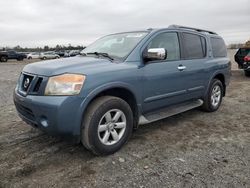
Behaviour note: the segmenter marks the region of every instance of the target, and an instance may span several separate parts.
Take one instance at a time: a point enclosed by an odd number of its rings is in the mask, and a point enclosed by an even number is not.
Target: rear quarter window
[[[210,39],[212,48],[213,55],[215,58],[220,57],[226,57],[227,55],[227,50],[224,42],[222,38],[215,38],[211,37]]]

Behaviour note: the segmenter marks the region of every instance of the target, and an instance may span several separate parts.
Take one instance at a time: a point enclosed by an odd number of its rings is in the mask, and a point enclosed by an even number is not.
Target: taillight
[[[244,59],[245,62],[250,62],[250,56],[245,56]]]

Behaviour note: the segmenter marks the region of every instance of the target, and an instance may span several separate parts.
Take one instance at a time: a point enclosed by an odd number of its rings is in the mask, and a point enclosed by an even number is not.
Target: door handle
[[[180,71],[182,71],[186,69],[186,66],[180,65],[178,67],[179,72]]]

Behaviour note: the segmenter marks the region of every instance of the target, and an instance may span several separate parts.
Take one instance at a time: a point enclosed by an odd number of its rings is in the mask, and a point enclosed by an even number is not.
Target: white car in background
[[[42,60],[49,59],[57,59],[61,57],[53,51],[48,51],[50,52],[45,52],[40,54],[40,59],[44,59]]]
[[[27,55],[27,59],[35,59],[40,58],[40,54],[42,53],[38,52],[32,52],[34,53],[30,53]]]

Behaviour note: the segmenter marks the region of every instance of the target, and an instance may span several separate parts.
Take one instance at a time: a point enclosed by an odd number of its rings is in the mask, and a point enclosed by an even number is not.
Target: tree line
[[[250,40],[249,40],[245,43],[237,43],[228,45],[228,48],[231,49],[236,49],[244,47],[250,47]]]
[[[14,50],[18,52],[38,52],[53,51],[57,51],[74,50],[81,50],[85,48],[85,46],[80,45],[74,46],[70,44],[66,46],[64,45],[56,45],[55,47],[51,47],[47,45],[46,45],[43,47],[34,47],[36,48],[28,47],[30,48],[26,47],[22,47],[19,45],[16,46],[11,48],[9,47],[4,47],[1,49],[0,50],[6,51],[7,50]]]

